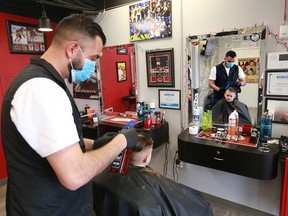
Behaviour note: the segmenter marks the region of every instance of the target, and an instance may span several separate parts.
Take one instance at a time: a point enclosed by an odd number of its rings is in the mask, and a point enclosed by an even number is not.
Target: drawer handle
[[[214,157],[212,158],[219,161],[223,161],[225,159],[222,158]]]

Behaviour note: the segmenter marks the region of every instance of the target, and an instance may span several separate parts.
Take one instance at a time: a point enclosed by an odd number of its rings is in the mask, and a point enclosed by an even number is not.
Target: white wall
[[[274,33],[278,32],[279,26],[283,24],[283,13],[284,1],[280,0],[256,0],[252,1],[248,0],[236,1],[220,0],[216,1],[206,0],[173,0],[172,4],[173,26],[173,37],[166,39],[137,42],[137,61],[139,98],[147,102],[155,102],[158,108],[158,88],[147,88],[145,52],[147,50],[160,48],[174,48],[175,60],[175,89],[181,89],[181,78],[184,68],[185,56],[185,38],[190,35],[209,33],[211,31],[232,30],[234,27],[239,28],[249,26],[260,25],[263,21],[270,29]],[[278,216],[280,197],[280,181],[279,177],[270,181],[261,181],[194,165],[186,164],[185,168],[180,170],[180,182],[206,193],[216,196],[247,206]],[[100,23],[108,39],[107,46],[121,44],[129,43],[129,6],[119,8],[107,11]],[[167,118],[170,127],[171,153],[169,159],[169,163],[170,167],[168,171],[169,176],[172,176],[172,167],[174,153],[177,148],[177,136],[181,131],[181,115],[180,111],[174,110],[167,110]],[[153,155],[153,159],[150,165],[162,173],[163,169],[165,155],[163,145],[154,151]],[[275,43],[274,39],[267,39],[267,51],[276,51],[285,50],[283,46]],[[277,136],[287,133],[287,126],[279,125],[273,125],[273,133]]]

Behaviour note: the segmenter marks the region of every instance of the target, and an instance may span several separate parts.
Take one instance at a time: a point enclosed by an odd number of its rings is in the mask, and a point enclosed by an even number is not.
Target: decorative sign
[[[17,53],[38,54],[43,54],[46,50],[46,40],[44,32],[38,31],[38,29],[36,25],[29,24],[11,21],[7,20],[6,25],[7,23],[7,28],[9,45],[10,53]]]
[[[117,54],[120,55],[127,55],[128,53],[128,49],[126,48],[117,47]]]

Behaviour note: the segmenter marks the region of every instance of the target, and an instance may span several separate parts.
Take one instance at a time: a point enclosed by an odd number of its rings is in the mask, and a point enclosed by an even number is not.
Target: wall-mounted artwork
[[[146,56],[147,76],[147,83],[148,87],[174,87],[175,85],[174,68],[174,50],[175,49],[172,48],[168,49],[154,50],[146,51]]]
[[[130,42],[162,38],[172,37],[172,0],[152,0],[150,1],[146,1],[129,6],[130,30]]]
[[[238,58],[238,64],[243,70],[246,76],[246,82],[249,83],[256,83],[258,82],[259,70],[259,59],[258,57],[256,58]]]
[[[117,81],[119,82],[128,80],[127,79],[126,63],[126,62],[116,62],[117,77]]]
[[[9,45],[10,53],[17,53],[38,54],[43,54],[46,50],[46,40],[44,32],[38,31],[38,29],[36,25],[29,24],[11,21],[7,20],[6,24],[7,24],[8,39]]]

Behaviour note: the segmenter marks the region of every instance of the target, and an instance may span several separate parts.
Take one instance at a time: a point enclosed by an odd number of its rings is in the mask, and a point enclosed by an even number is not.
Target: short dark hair
[[[73,14],[71,15],[63,18],[58,24],[54,33],[53,39],[52,42],[59,42],[67,40],[76,40],[80,43],[84,43],[89,39],[93,39],[97,36],[99,36],[102,40],[104,46],[106,43],[106,37],[100,25],[96,23],[93,19],[83,14]]]
[[[227,52],[225,56],[225,57],[229,57],[234,58],[236,57],[236,52],[235,52],[231,50]]]
[[[237,92],[235,88],[234,87],[230,87],[228,88],[227,88],[225,92],[228,91],[229,91],[236,94]]]
[[[138,132],[138,140],[136,149],[133,150],[133,152],[139,152],[148,147],[148,146],[152,146],[154,144],[153,140],[149,134],[145,132]]]

